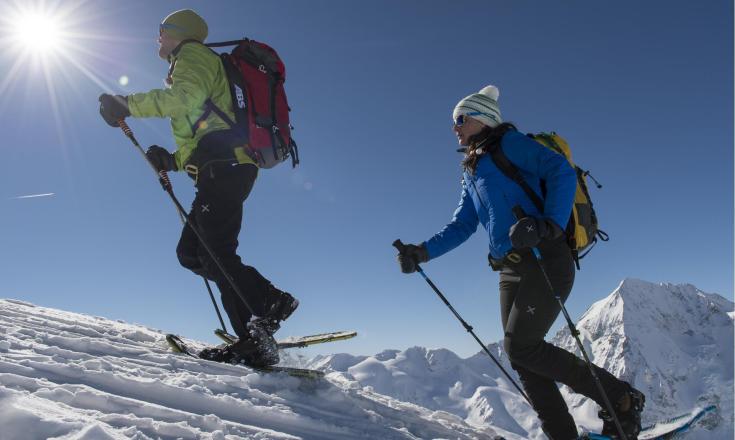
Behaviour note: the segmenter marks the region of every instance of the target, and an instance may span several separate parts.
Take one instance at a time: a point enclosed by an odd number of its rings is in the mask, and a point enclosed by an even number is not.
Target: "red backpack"
[[[299,163],[298,148],[291,136],[292,127],[289,121],[290,110],[284,88],[285,76],[285,66],[275,50],[265,44],[249,39],[205,44],[210,48],[215,47],[236,46],[230,53],[220,54],[229,81],[236,120],[233,121],[213,105],[212,109],[234,129],[242,132],[248,141],[248,152],[261,168],[271,168],[285,160],[290,156],[293,168]]]

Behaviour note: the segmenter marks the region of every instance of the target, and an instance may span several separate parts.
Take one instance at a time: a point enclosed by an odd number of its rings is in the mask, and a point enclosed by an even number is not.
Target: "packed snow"
[[[318,380],[291,377],[285,374],[256,373],[246,367],[209,362],[171,353],[161,331],[133,324],[37,306],[16,300],[0,300],[0,439],[62,439],[66,440],[147,439],[492,439],[498,434],[510,440],[544,438],[532,409],[494,363],[482,352],[464,359],[445,349],[410,348],[404,351],[386,350],[373,356],[337,354],[305,360],[283,353],[284,363],[324,370],[328,375]],[[625,280],[610,296],[594,304],[578,322],[584,344],[594,361],[629,381],[648,395],[643,424],[684,413],[696,406],[718,405],[718,411],[695,426],[686,439],[733,439],[733,303],[718,295],[705,293],[689,285],[654,284],[638,280]],[[581,430],[600,428],[593,402],[562,389]],[[488,347],[513,378],[517,378],[499,344]],[[568,331],[559,331],[553,342],[576,351]],[[195,348],[204,346],[196,341],[187,341]]]
[[[292,377],[285,374],[258,374],[244,367],[205,361],[170,353],[162,332],[141,326],[41,307],[13,300],[0,301],[0,439],[44,439],[51,438],[83,440],[112,439],[348,439],[352,438],[405,439],[429,438],[490,439],[496,434],[490,427],[471,427],[460,418],[445,412],[431,410],[372,392],[336,374],[319,381]]]

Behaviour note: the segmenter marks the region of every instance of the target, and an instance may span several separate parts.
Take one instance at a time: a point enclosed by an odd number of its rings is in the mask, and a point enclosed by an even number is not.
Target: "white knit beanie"
[[[453,113],[453,121],[460,115],[465,115],[478,120],[487,126],[494,127],[502,123],[502,118],[498,103],[499,91],[497,87],[493,85],[488,85],[479,91],[478,93],[472,94],[462,99],[455,107]]]

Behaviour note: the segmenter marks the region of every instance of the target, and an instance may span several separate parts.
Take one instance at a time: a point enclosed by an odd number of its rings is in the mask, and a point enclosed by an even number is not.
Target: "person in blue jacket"
[[[604,408],[604,400],[586,363],[573,354],[543,340],[561,310],[545,279],[531,248],[536,247],[542,255],[544,267],[555,293],[565,301],[571,292],[575,274],[575,265],[564,231],[570,217],[576,189],[576,174],[566,159],[518,131],[514,125],[503,121],[498,104],[499,90],[494,86],[487,86],[477,93],[467,96],[458,103],[453,112],[453,129],[464,152],[462,189],[459,204],[450,223],[428,240],[418,245],[405,245],[397,256],[402,270],[406,274],[416,271],[418,265],[445,254],[465,242],[481,224],[488,233],[490,265],[499,273],[499,291],[505,350],[541,422],[543,431],[553,440],[575,440],[579,434],[556,382],[563,383],[577,393],[587,396]],[[645,401],[643,394],[605,370],[592,365],[613,406],[628,439],[636,439],[641,427],[640,415]],[[525,180],[544,201],[543,212],[539,211],[520,185],[509,178],[495,165],[488,152],[498,147],[521,172]],[[604,434],[618,438],[618,432],[607,411],[601,410]],[[521,206],[526,216],[516,220],[512,209]]]

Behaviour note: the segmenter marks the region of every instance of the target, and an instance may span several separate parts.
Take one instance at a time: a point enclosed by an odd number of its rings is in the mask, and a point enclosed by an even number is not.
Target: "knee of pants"
[[[193,270],[193,269],[201,266],[198,256],[194,252],[193,256],[190,252],[185,252],[180,246],[176,251],[177,257],[179,262],[181,266],[188,269]]]
[[[532,356],[541,341],[535,342],[524,341],[512,335],[506,335],[504,339],[504,348],[512,364],[517,364],[523,367]]]
[[[189,270],[195,274],[202,276],[206,278],[211,279],[205,267],[202,263],[200,257],[177,252],[177,257],[179,262],[181,266]]]
[[[210,278],[217,279],[221,277],[221,270],[212,258],[208,255],[198,255],[198,261],[204,273],[210,274]]]

